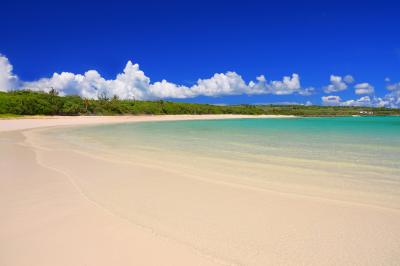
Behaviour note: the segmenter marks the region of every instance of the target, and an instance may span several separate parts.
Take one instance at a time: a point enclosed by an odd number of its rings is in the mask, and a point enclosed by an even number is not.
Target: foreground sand
[[[31,130],[36,127],[163,119],[192,119],[191,115],[179,117],[61,118],[34,120],[7,120],[5,125],[0,120],[0,129],[9,131],[0,134],[0,265],[241,265],[398,265],[400,261],[400,212],[395,209],[288,193],[274,192],[251,180],[242,183],[227,175],[218,175],[211,169],[187,169],[179,167],[179,163],[167,167],[162,162],[141,160],[122,161],[112,157],[95,155],[71,148],[41,134],[41,130]],[[294,169],[270,167],[270,175],[288,173]],[[296,168],[297,174],[304,175],[310,173]]]

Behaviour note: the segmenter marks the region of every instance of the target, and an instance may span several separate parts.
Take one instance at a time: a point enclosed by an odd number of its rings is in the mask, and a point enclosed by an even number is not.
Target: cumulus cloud
[[[335,96],[331,95],[332,96],[325,96],[321,97],[321,98],[323,105],[336,106],[357,106],[378,107],[395,107],[389,99],[377,97],[364,96],[358,99],[354,99],[343,101],[339,96]]]
[[[344,82],[348,84],[350,84],[354,82],[355,81],[353,77],[354,76],[348,75],[346,75],[343,79]]]
[[[400,91],[400,82],[396,83],[387,85],[387,89],[390,91]]]
[[[199,79],[193,86],[186,86],[173,83],[166,80],[151,82],[150,78],[141,70],[139,65],[129,61],[121,73],[117,74],[114,79],[105,79],[97,70],[90,70],[82,74],[77,74],[69,72],[54,73],[51,77],[41,79],[34,81],[21,81],[13,72],[13,67],[7,58],[0,54],[0,91],[7,91],[15,89],[27,89],[35,91],[43,91],[47,92],[54,88],[62,95],[75,94],[87,98],[97,99],[101,94],[110,97],[115,95],[122,99],[128,99],[149,100],[169,98],[191,98],[199,96],[208,96],[213,97],[244,94],[251,95],[271,94],[276,95],[297,95],[308,96],[315,93],[315,89],[311,87],[302,87],[300,80],[300,76],[295,73],[290,76],[285,76],[280,80],[269,80],[263,75],[258,76],[254,81],[247,82],[236,72],[217,73],[209,78]],[[388,93],[381,98],[366,96],[353,100],[344,101],[337,95],[324,96],[320,99],[324,105],[380,106],[391,107],[400,107],[400,83],[387,84]],[[330,79],[331,84],[323,88],[325,92],[337,92],[347,89],[349,84],[354,83],[354,78],[349,75],[343,77],[331,75]],[[367,83],[355,84],[356,94],[370,94],[374,93],[374,87]]]
[[[331,95],[329,96],[322,96],[321,99],[323,104],[326,105],[339,105],[341,103],[341,99],[340,96]]]
[[[248,85],[246,90],[248,94],[265,94],[284,95],[297,94],[305,96],[310,95],[314,92],[314,88],[311,87],[305,88],[302,87],[300,81],[300,76],[295,73],[291,76],[287,76],[283,77],[282,81],[273,81],[267,82],[266,78],[262,75],[257,78],[257,82],[250,81]]]
[[[395,107],[400,107],[400,82],[396,83],[387,85],[387,89],[389,90],[389,93],[384,96],[385,101],[389,104],[386,105],[389,107],[397,108]]]
[[[284,77],[282,81],[273,81],[267,86],[266,87],[268,91],[269,89],[271,93],[278,95],[285,95],[292,94],[292,93],[300,91],[301,88],[299,75],[297,74],[293,74],[292,77],[286,76]]]
[[[359,106],[378,107],[383,107],[387,105],[387,102],[381,98],[377,97],[370,98],[372,97],[369,96],[364,96],[360,98],[355,100],[348,100],[341,103],[342,106]]]
[[[311,87],[307,88],[303,88],[300,83],[300,78],[298,74],[292,74],[292,76],[286,76],[281,80],[275,80],[269,81],[262,75],[256,78],[256,81],[245,82],[243,78],[235,72],[218,73],[207,79],[200,79],[192,86],[188,86],[180,85],[164,80],[151,83],[151,81],[140,68],[138,64],[134,64],[129,60],[122,72],[113,79],[108,80],[104,78],[95,70],[90,70],[82,74],[77,74],[69,72],[54,73],[51,77],[27,82],[22,81],[17,84],[18,79],[12,72],[12,66],[6,57],[2,55],[0,62],[0,84],[4,90],[17,89],[28,89],[34,91],[43,91],[47,92],[53,89],[57,90],[61,95],[76,94],[83,97],[96,99],[101,95],[105,95],[109,97],[115,95],[122,99],[132,99],[147,100],[167,98],[191,98],[199,96],[209,96],[214,97],[228,95],[235,95],[246,94],[250,95],[263,94],[269,94],[282,95],[297,94],[306,96],[312,94],[315,90]]]
[[[330,84],[324,87],[323,88],[324,92],[327,93],[337,92],[345,90],[348,88],[348,84],[350,84],[354,82],[354,78],[350,75],[347,75],[343,77],[334,75],[331,75],[330,78]]]
[[[359,83],[354,86],[355,90],[355,92],[357,95],[364,94],[370,94],[374,93],[374,87],[368,83]]]
[[[121,98],[126,99],[147,99],[148,97],[150,83],[150,79],[145,76],[144,72],[139,69],[139,65],[129,61],[126,65],[122,73],[118,74],[114,80],[105,80],[96,70],[90,70],[84,73],[83,75],[66,72],[58,73],[54,73],[52,77],[48,78],[43,78],[37,81],[22,83],[22,89],[29,89],[35,91],[48,91],[52,89],[59,91],[61,95],[70,94],[77,94],[83,97],[90,98],[96,98],[100,95],[104,95],[111,96],[116,95]]]
[[[9,62],[8,58],[1,54],[0,55],[0,91],[8,91],[16,87],[18,82],[18,78],[17,76],[13,74],[13,67]]]
[[[400,107],[399,93],[396,93],[398,89],[400,92],[400,83],[396,84],[390,84],[386,86],[388,90],[392,91],[392,93],[387,94],[383,97],[375,97],[365,96],[358,99],[353,99],[345,101],[338,96],[333,95],[321,97],[322,104],[325,105],[355,106],[387,107]],[[350,75],[345,76],[343,77],[339,76],[331,75],[330,79],[331,83],[327,86],[323,87],[325,93],[339,92],[347,89],[349,84],[354,83],[354,78]],[[370,84],[365,82],[354,85],[355,94],[359,95],[368,94],[373,94],[375,90],[374,86]],[[384,81],[390,81],[387,77]]]
[[[240,94],[247,91],[249,87],[245,83],[241,76],[234,72],[228,72],[225,74],[215,74],[212,78],[206,79],[198,79],[197,84],[190,88],[194,93],[196,95],[214,96],[225,95],[229,95]]]
[[[383,100],[385,101],[385,105],[382,105],[386,107],[396,108],[400,108],[400,90],[396,90],[384,96]]]
[[[152,95],[161,98],[188,98],[202,95],[205,96],[214,96],[247,94],[250,95],[264,94],[285,95],[296,94],[305,95],[309,95],[313,93],[314,89],[310,87],[308,88],[302,88],[300,82],[300,78],[298,74],[292,74],[292,76],[286,76],[280,81],[268,81],[263,74],[257,77],[255,82],[251,81],[247,84],[240,75],[234,72],[228,72],[226,73],[219,73],[207,79],[199,79],[196,84],[190,87],[176,85],[165,80],[150,85],[150,91]]]

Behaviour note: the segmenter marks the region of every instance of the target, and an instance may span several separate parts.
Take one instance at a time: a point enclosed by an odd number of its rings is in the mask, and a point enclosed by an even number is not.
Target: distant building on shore
[[[359,114],[362,115],[372,115],[375,113],[372,111],[366,111],[363,110],[359,111]]]

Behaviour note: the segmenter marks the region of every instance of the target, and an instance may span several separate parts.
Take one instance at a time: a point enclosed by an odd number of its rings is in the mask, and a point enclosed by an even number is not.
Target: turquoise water
[[[335,246],[350,243],[348,247],[357,251],[363,239],[372,243],[375,238],[382,242],[381,249],[398,250],[397,239],[393,233],[399,228],[396,222],[400,209],[400,117],[344,117],[340,118],[308,118],[252,119],[149,122],[60,128],[38,132],[52,136],[35,139],[35,134],[31,137],[32,143],[45,149],[36,149],[38,157],[43,164],[67,174],[74,187],[98,207],[143,228],[150,228],[159,235],[201,250],[210,250],[210,254],[237,254],[237,264],[264,263],[273,253],[263,251],[270,246],[288,247],[288,252],[282,252],[277,255],[284,257],[289,253],[301,255],[298,251],[306,243],[311,250],[317,250],[320,246],[346,257],[347,253],[337,250]],[[330,263],[334,256],[324,252],[322,261]],[[373,244],[371,248],[358,254],[375,254]],[[348,264],[358,264],[356,256]],[[61,142],[54,141],[54,137],[61,138]]]
[[[400,169],[400,117],[342,117],[338,118],[306,118],[262,119],[248,119],[152,122],[93,126],[66,130],[65,135],[85,137],[88,143],[95,140],[106,146],[134,151],[139,149],[146,150],[160,150],[203,154],[207,156],[227,156],[241,158],[251,158],[255,160],[263,155],[288,157],[293,159],[341,162],[388,167],[395,171]]]
[[[207,177],[222,175],[235,182],[246,182],[251,179],[265,188],[283,191],[365,203],[400,208],[400,117],[341,117],[339,118],[296,118],[262,119],[240,119],[146,122],[64,128],[47,132],[53,136],[69,143],[69,148],[76,149],[100,156],[104,154],[118,155],[119,160],[137,162],[145,160],[148,165],[162,165],[175,171],[186,171],[191,168],[194,175],[200,171]]]

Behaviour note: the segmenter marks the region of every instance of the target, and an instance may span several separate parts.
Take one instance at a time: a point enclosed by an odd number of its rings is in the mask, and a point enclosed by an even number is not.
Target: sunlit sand
[[[48,129],[62,130],[65,126],[103,123],[189,119],[241,118],[245,116],[164,116],[146,117],[77,117],[48,119],[6,120],[0,121],[0,162],[1,166],[0,189],[0,265],[239,265],[397,265],[400,259],[400,223],[399,198],[394,196],[392,202],[383,196],[378,199],[371,195],[354,195],[345,191],[316,186],[302,182],[324,175],[327,180],[333,180],[336,172],[279,163],[260,165],[245,161],[232,165],[231,161],[221,158],[218,162],[209,158],[183,158],[166,151],[151,159],[142,151],[132,152],[131,156],[119,156],[111,151],[94,153],[82,146],[74,146],[48,133]],[[298,178],[297,183],[269,182],[256,178],[260,171],[281,180],[293,175]]]

